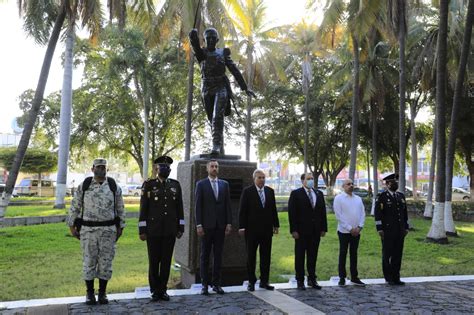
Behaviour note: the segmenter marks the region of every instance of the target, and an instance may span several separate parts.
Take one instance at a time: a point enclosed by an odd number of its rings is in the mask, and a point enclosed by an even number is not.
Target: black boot
[[[108,301],[106,293],[106,289],[108,281],[108,280],[99,279],[99,287],[98,300],[100,304],[108,304],[109,301]]]
[[[94,305],[96,304],[96,300],[94,290],[94,280],[85,280],[87,290],[86,299],[86,304],[89,305]]]

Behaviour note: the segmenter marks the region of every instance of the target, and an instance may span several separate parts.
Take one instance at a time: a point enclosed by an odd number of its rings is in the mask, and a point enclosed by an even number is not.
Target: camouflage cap
[[[93,165],[93,166],[97,166],[102,165],[106,166],[107,164],[107,160],[103,158],[96,158],[95,160],[94,158]]]

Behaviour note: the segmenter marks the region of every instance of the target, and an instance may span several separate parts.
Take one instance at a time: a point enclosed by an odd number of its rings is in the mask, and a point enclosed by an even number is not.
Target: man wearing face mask
[[[99,277],[99,289],[98,300],[100,304],[107,304],[106,288],[112,274],[112,263],[115,253],[115,243],[121,235],[125,224],[124,220],[125,216],[121,189],[112,178],[106,176],[107,160],[99,158],[94,160],[92,170],[95,176],[86,178],[83,183],[79,185],[72,202],[67,223],[73,236],[80,239],[83,256],[83,277],[87,287],[86,304],[91,305],[96,304],[94,288],[94,279]]]
[[[309,287],[320,290],[321,288],[316,280],[316,266],[320,237],[324,237],[327,231],[327,225],[326,208],[323,193],[314,188],[314,178],[311,173],[301,175],[302,187],[291,192],[288,204],[288,211],[290,227],[290,232],[295,240],[295,267],[297,286],[298,290],[306,290],[304,282],[305,272],[304,268],[305,264],[305,255],[306,255],[308,279],[307,283]]]
[[[391,174],[382,179],[386,182],[386,190],[378,195],[375,204],[375,222],[377,230],[382,242],[382,263],[384,278],[389,285],[404,285],[405,283],[400,280],[400,272],[403,249],[404,239],[408,232],[409,228],[406,203],[404,194],[397,191],[398,187],[398,174]]]
[[[190,42],[197,60],[201,68],[202,85],[201,94],[208,120],[211,125],[213,146],[211,154],[224,154],[224,141],[223,137],[224,125],[224,116],[230,115],[231,108],[230,101],[233,97],[229,81],[225,73],[227,67],[233,75],[241,89],[246,92],[247,95],[255,97],[254,92],[247,88],[247,85],[240,71],[230,57],[231,53],[229,48],[215,48],[219,40],[219,35],[216,29],[209,28],[204,31],[204,37],[206,44],[206,48],[201,48],[197,29],[192,29],[189,34]]]
[[[172,158],[167,156],[161,156],[154,160],[154,167],[157,174],[156,178],[148,179],[143,183],[140,203],[139,228],[139,234],[140,240],[147,242],[149,265],[149,282],[151,295],[151,299],[154,303],[159,300],[169,301],[170,297],[167,293],[167,283],[169,278],[172,256],[176,238],[180,238],[184,232],[184,219],[182,195],[182,191],[179,182],[168,178],[170,171],[170,166],[173,162]]]

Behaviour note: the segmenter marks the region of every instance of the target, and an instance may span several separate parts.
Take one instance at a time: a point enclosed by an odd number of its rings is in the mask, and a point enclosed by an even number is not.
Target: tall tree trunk
[[[358,132],[359,114],[358,114],[360,98],[359,97],[359,89],[360,91],[359,82],[360,65],[359,56],[359,44],[358,40],[355,35],[351,33],[353,45],[353,60],[354,64],[353,73],[353,84],[352,107],[351,136],[351,143],[349,177],[354,180],[356,168],[357,158],[358,136]]]
[[[247,105],[246,128],[246,144],[245,142],[246,150],[246,160],[250,162],[250,157],[251,135],[251,120],[252,102],[252,98],[249,94],[247,97]],[[247,49],[248,74],[247,81],[248,87],[251,91],[253,88],[253,47],[250,43]]]
[[[65,209],[65,199],[67,188],[67,180],[68,164],[70,144],[71,119],[72,101],[72,87],[73,65],[73,51],[75,39],[75,31],[73,26],[68,29],[66,41],[63,82],[61,94],[60,128],[60,134],[58,156],[58,165],[57,182],[55,195],[56,199],[54,208],[59,209]]]
[[[185,130],[185,156],[184,160],[186,161],[190,160],[191,146],[191,139],[192,117],[193,94],[194,86],[194,58],[193,54],[191,50],[189,50],[188,78],[187,95],[186,119]]]
[[[371,110],[372,130],[372,153],[373,175],[373,183],[374,181],[373,189],[372,204],[371,211],[371,215],[374,215],[376,197],[378,193],[378,170],[377,172],[378,165],[378,161],[377,138],[377,109],[374,101],[372,99],[370,110]]]
[[[39,111],[42,103],[45,89],[53,56],[66,15],[66,11],[64,5],[62,5],[51,34],[46,51],[40,75],[31,108],[29,111],[28,115],[12,166],[10,170],[4,193],[0,200],[0,226],[3,226],[4,216],[6,210],[9,203],[18,174],[26,152],[37,117]]]
[[[418,171],[417,168],[418,158],[417,147],[416,128],[415,124],[416,112],[417,102],[413,100],[410,104],[410,125],[411,147],[411,171],[412,175],[411,184],[413,191],[413,196],[414,200],[418,200],[417,187],[417,175]]]
[[[147,179],[149,174],[149,155],[150,157],[149,150],[149,122],[150,102],[150,98],[148,82],[146,78],[144,78],[144,87],[143,91],[144,97],[144,139],[143,162],[143,171],[142,176],[143,180]]]
[[[148,172],[149,158],[150,154],[149,153],[149,113],[150,109],[148,96],[146,79],[144,73],[139,74],[140,70],[136,69],[133,75],[134,84],[138,99],[142,104],[144,112],[144,134],[142,159],[139,163],[140,171],[143,180],[148,179],[149,170]],[[144,80],[141,88],[138,77],[138,76],[141,75]]]
[[[368,188],[371,187],[371,183],[370,166],[370,151],[368,146],[367,149],[367,153],[366,151],[367,155],[366,157],[367,163],[367,174],[368,182],[367,186]]]
[[[399,171],[399,190],[404,193],[406,185],[406,153],[405,120],[405,110],[406,106],[405,102],[406,94],[405,69],[405,51],[406,31],[405,10],[406,0],[401,0],[398,7],[399,13],[399,77],[399,91],[400,95],[399,100]]]
[[[433,217],[433,197],[434,187],[435,169],[436,161],[437,139],[437,134],[436,130],[433,134],[433,137],[432,148],[430,165],[429,178],[429,182],[427,198],[425,209],[423,216],[428,219]]]
[[[440,18],[437,45],[436,94],[436,107],[437,145],[436,187],[436,201],[431,228],[427,236],[428,240],[439,243],[446,243],[448,242],[444,225],[445,188],[446,180],[446,106],[447,60],[447,42],[448,20],[448,10],[449,0],[440,0],[439,11]]]
[[[309,131],[309,109],[308,92],[306,92],[305,95],[305,111],[304,132],[304,174],[308,173],[307,172],[308,164],[308,151]]]
[[[445,192],[446,196],[445,211],[445,227],[447,235],[457,236],[452,214],[452,186],[453,170],[455,150],[457,131],[457,123],[459,112],[464,80],[470,49],[472,30],[474,15],[474,0],[470,0],[467,13],[460,60],[454,94],[453,103],[450,126],[450,130],[446,160],[446,188]]]

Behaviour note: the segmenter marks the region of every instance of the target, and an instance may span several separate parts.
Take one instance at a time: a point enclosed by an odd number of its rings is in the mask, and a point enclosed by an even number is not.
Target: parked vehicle
[[[0,184],[0,193],[3,193],[5,189],[6,184],[5,186],[5,184]]]
[[[455,201],[466,201],[470,200],[470,192],[462,188],[457,187],[453,187],[452,190],[452,200]]]
[[[141,185],[138,185],[134,184],[132,185],[127,185],[128,189],[128,195],[137,197],[140,196],[141,192]]]
[[[412,187],[408,186],[406,186],[405,189],[405,197],[413,197],[413,191]],[[422,194],[418,189],[417,191],[417,197],[423,196],[422,195]]]
[[[322,192],[324,196],[327,196],[327,190],[326,186],[318,186],[320,187],[316,188]]]
[[[41,179],[41,194],[38,185],[39,181],[37,179],[25,178],[20,181],[20,182],[15,188],[13,195],[24,196],[40,196],[38,195],[50,197],[55,196],[55,188],[54,181],[47,179]]]
[[[368,196],[369,195],[369,191],[367,189],[359,187],[354,187],[353,193],[362,198],[364,198]]]

